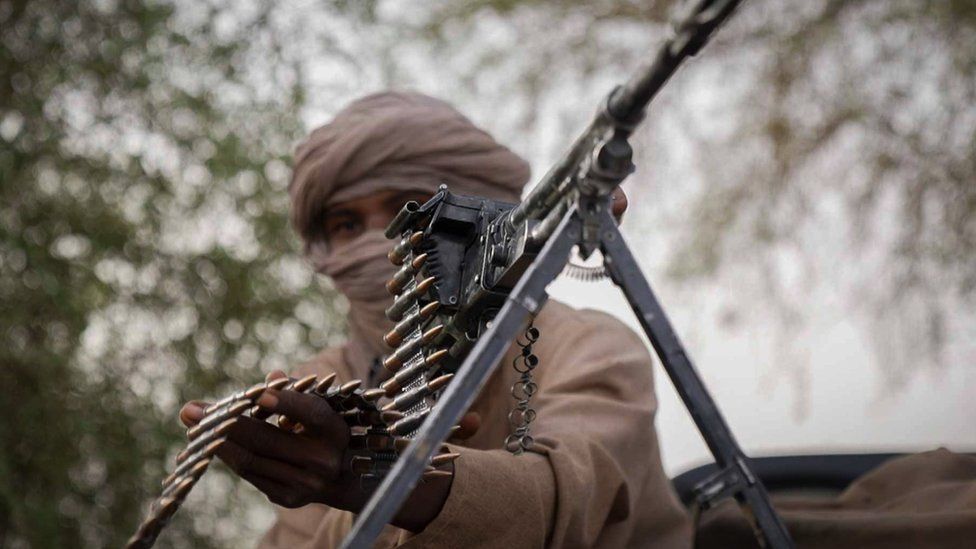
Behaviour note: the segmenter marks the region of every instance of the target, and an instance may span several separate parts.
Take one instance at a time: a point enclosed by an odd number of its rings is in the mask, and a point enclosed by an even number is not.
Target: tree
[[[287,158],[302,129],[297,113],[304,97],[295,61],[283,54],[269,17],[270,2],[256,4],[253,9],[144,2],[73,2],[41,1],[0,4],[0,72],[0,252],[0,383],[5,389],[0,415],[0,547],[120,546],[141,518],[143,507],[156,493],[183,435],[174,414],[184,400],[219,394],[256,381],[270,368],[284,367],[341,334],[332,290],[312,281],[287,223]],[[254,492],[239,492],[216,472],[200,490],[211,494],[206,506],[198,499],[163,543],[197,547],[221,545],[253,533],[238,517],[226,522]]]

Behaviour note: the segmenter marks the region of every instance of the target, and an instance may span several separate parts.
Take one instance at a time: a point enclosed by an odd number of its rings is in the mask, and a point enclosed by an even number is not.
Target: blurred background
[[[290,153],[296,141],[354,97],[388,87],[412,88],[448,99],[529,160],[538,176],[582,128],[604,95],[649,56],[667,29],[671,1],[442,0],[420,3],[375,0],[314,2],[138,0],[0,1],[0,548],[119,546],[134,528],[183,441],[176,414],[181,401],[225,394],[342,340],[345,303],[304,264],[286,219]],[[638,171],[625,185],[633,204],[622,226],[702,373],[748,453],[950,449],[976,451],[976,312],[976,4],[963,0],[751,0],[657,99],[638,138]],[[208,474],[158,543],[162,547],[248,547],[272,519],[265,499],[219,467]],[[660,370],[660,430],[666,467],[672,475],[705,461],[709,455]],[[575,305],[604,308],[634,325],[625,303],[608,284],[558,280],[551,293]]]

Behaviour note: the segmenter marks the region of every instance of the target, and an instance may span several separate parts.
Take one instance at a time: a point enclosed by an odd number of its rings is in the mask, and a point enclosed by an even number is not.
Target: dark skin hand
[[[336,508],[356,512],[364,506],[371,492],[361,489],[359,476],[349,471],[346,453],[350,435],[348,426],[323,399],[315,396],[288,391],[267,390],[257,402],[262,408],[301,423],[304,428],[298,435],[257,419],[242,417],[227,434],[227,441],[216,453],[233,471],[260,490],[274,503],[287,508],[296,508],[312,503],[320,503]],[[429,479],[419,484],[402,510],[393,520],[394,525],[415,532],[421,531],[439,512],[450,490],[451,477]],[[193,401],[183,406],[179,418],[188,428],[199,422],[208,403]],[[481,421],[476,413],[468,413],[462,421],[458,438],[470,437],[477,429]],[[267,376],[269,381],[286,375],[276,370]],[[444,466],[444,470],[451,471],[453,466]]]
[[[313,503],[321,503],[335,508],[359,512],[372,493],[361,488],[359,476],[349,471],[347,454],[350,432],[344,420],[320,397],[288,391],[267,390],[258,401],[259,405],[270,412],[286,416],[305,427],[299,435],[257,419],[242,417],[227,434],[227,441],[215,454],[240,476],[264,493],[274,503],[290,509]],[[390,190],[348,201],[331,208],[326,215],[323,233],[329,247],[349,242],[367,230],[383,230],[407,201],[425,202],[431,195],[419,192]],[[421,532],[439,513],[450,491],[453,477],[441,477],[420,482],[391,524],[413,532]],[[192,401],[182,407],[179,418],[189,428],[201,421],[208,402]],[[468,413],[461,420],[457,439],[470,438],[477,430],[481,421],[477,413]],[[626,196],[619,188],[614,193],[613,214],[619,220],[627,206]],[[276,370],[267,376],[269,381],[286,375]],[[442,468],[453,472],[453,463]]]

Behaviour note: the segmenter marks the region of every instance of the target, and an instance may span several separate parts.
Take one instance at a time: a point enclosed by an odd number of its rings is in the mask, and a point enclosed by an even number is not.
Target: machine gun
[[[563,269],[574,246],[585,259],[600,249],[609,278],[621,288],[715,459],[718,470],[695,487],[696,504],[706,509],[724,497],[733,496],[748,510],[761,545],[778,549],[794,547],[788,533],[769,502],[768,494],[707,391],[611,216],[610,195],[634,169],[629,138],[643,119],[648,104],[685,59],[696,54],[742,0],[697,0],[648,67],[610,93],[585,131],[519,205],[454,194],[444,185],[427,203],[408,202],[387,228],[387,237],[398,240],[388,256],[400,268],[386,287],[396,297],[386,313],[396,324],[384,340],[394,350],[382,363],[393,375],[378,388],[363,390],[358,379],[333,387],[334,375],[318,380],[313,375],[299,380],[278,379],[235,393],[209,406],[199,424],[188,432],[190,443],[177,459],[177,468],[163,483],[164,489],[126,547],[149,548],[206,470],[229,429],[241,416],[275,420],[280,428],[296,429],[286,417],[271,418],[254,403],[266,389],[298,391],[323,398],[347,420],[351,430],[351,470],[362,477],[364,485],[379,484],[344,543],[345,548],[368,548],[424,475],[450,474],[436,468],[457,456],[435,453],[472,402],[527,319],[539,311],[547,298],[545,288]],[[505,445],[515,454],[531,448],[526,421]],[[538,336],[529,329],[521,360],[526,373],[535,366],[530,343]],[[530,382],[523,382],[522,390],[531,397]]]
[[[386,315],[398,324],[386,339],[397,348],[383,363],[396,374],[385,386],[403,397],[401,428],[393,430],[413,440],[398,456],[356,522],[343,548],[367,548],[399,509],[454,426],[469,407],[527,319],[539,311],[546,298],[545,288],[563,269],[574,246],[585,259],[600,249],[609,277],[621,288],[715,459],[719,471],[697,487],[697,503],[705,509],[723,497],[734,496],[749,512],[758,540],[765,547],[786,548],[794,546],[787,531],[769,502],[769,497],[705,387],[621,235],[610,212],[610,194],[634,169],[629,138],[643,119],[648,104],[685,59],[695,55],[742,0],[699,0],[679,23],[649,66],[610,93],[584,132],[519,205],[454,194],[445,186],[427,203],[408,202],[386,230],[389,238],[400,238],[389,258],[401,268],[387,286],[397,296]],[[453,376],[431,407],[428,376]],[[440,353],[437,367],[429,367],[427,357]],[[401,395],[421,395],[407,400]]]

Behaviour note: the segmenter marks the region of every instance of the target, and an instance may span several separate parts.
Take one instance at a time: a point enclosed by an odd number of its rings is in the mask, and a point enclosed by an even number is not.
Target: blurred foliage
[[[671,267],[676,276],[711,276],[731,263],[756,260],[755,247],[768,250],[760,260],[766,275],[766,291],[777,299],[784,324],[802,324],[803,308],[818,304],[787,297],[790,275],[779,265],[784,257],[807,255],[800,278],[814,276],[835,281],[833,291],[869,317],[868,333],[891,388],[909,384],[921,369],[946,366],[946,343],[964,340],[976,294],[976,100],[976,3],[960,1],[820,0],[801,7],[769,2],[743,10],[744,20],[727,42],[742,55],[758,58],[759,85],[735,102],[737,125],[732,133],[718,138],[700,136],[704,146],[716,152],[706,163],[706,189],[694,205],[694,233],[689,233]],[[847,245],[847,254],[824,254],[820,249],[836,235]],[[845,271],[860,271],[845,288],[839,286]]]
[[[0,417],[0,547],[75,547],[120,546],[138,523],[183,436],[175,414],[182,401],[218,395],[264,378],[262,373],[307,355],[341,333],[330,289],[316,285],[303,264],[287,222],[288,154],[303,130],[296,113],[302,102],[302,85],[293,61],[282,56],[267,22],[271,2],[217,6],[203,3],[181,8],[159,1],[41,1],[0,3],[0,283],[0,387]],[[241,519],[241,499],[256,497],[253,492],[239,492],[216,473],[164,539],[161,546],[226,546],[254,534]]]
[[[727,251],[723,236],[738,226],[759,241],[788,240],[803,225],[799,221],[826,188],[840,190],[858,225],[857,236],[870,236],[872,218],[886,199],[893,201],[893,209],[882,212],[896,218],[891,250],[894,259],[891,291],[899,293],[920,285],[952,286],[961,296],[976,297],[976,96],[976,6],[971,2],[818,1],[800,11],[784,6],[754,10],[734,39],[738,48],[770,51],[760,70],[763,85],[742,114],[735,141],[725,141],[727,153],[717,163],[749,150],[757,140],[765,146],[750,163],[749,177],[737,182],[717,181],[701,199],[696,221],[701,228],[680,268],[689,274],[713,273]]]

